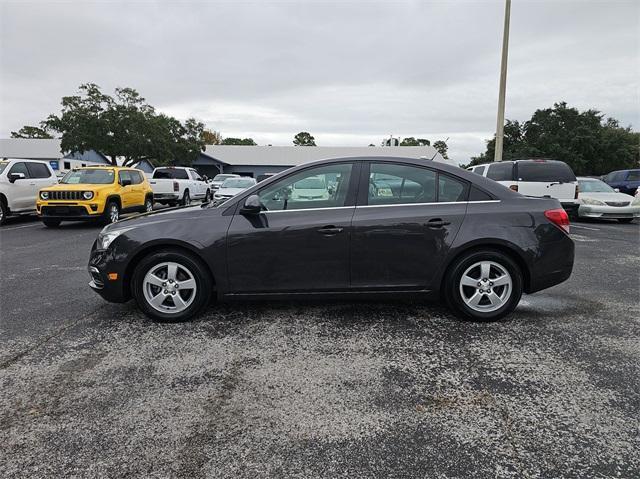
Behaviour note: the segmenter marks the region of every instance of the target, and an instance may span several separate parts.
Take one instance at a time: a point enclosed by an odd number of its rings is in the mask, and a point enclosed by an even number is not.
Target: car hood
[[[633,201],[633,196],[627,194],[615,192],[579,192],[579,199],[583,199],[587,198],[602,201],[618,202],[629,201]]]
[[[220,188],[216,193],[216,194],[221,195],[229,195],[234,196],[246,190],[248,188]]]
[[[60,183],[42,188],[48,191],[96,191],[108,189],[112,189],[114,187],[113,183],[106,184],[70,183]]]
[[[205,210],[200,204],[195,206],[172,208],[146,213],[135,215],[106,226],[102,231],[105,232],[111,232],[123,229],[127,229],[142,227],[148,225],[187,219],[200,217],[204,214]],[[210,211],[213,209],[209,207],[206,211]]]

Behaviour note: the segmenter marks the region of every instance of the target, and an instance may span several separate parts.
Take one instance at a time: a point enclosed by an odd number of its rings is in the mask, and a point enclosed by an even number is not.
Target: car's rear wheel
[[[144,209],[145,212],[152,212],[153,210],[153,201],[151,197],[147,197],[145,200]]]
[[[55,219],[44,219],[42,220],[44,225],[49,228],[56,228],[60,226],[61,222],[61,220]]]
[[[630,223],[632,222],[634,218],[619,218],[618,221],[623,224]]]
[[[487,321],[500,319],[513,311],[519,302],[522,295],[523,285],[523,279],[522,272],[517,264],[507,255],[497,251],[486,250],[468,253],[455,261],[448,270],[443,287],[446,301],[457,315],[470,319]]]
[[[106,206],[103,215],[102,222],[105,224],[110,224],[118,221],[120,216],[120,209],[117,202],[113,201],[109,201]]]
[[[191,202],[191,200],[190,195],[188,190],[185,190],[182,201],[182,205],[185,206],[189,206]]]
[[[212,280],[206,268],[200,260],[190,254],[180,251],[160,251],[145,257],[136,267],[132,281],[132,292],[141,310],[148,316],[157,321],[177,322],[189,320],[204,308],[209,302],[212,289]]]

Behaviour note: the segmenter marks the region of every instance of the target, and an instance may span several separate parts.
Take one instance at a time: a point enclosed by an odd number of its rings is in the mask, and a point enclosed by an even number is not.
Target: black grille
[[[609,206],[616,207],[624,207],[629,205],[631,203],[627,201],[625,202],[607,202],[605,203]]]
[[[87,216],[87,212],[84,207],[76,206],[43,206],[41,211],[43,216],[52,216],[61,217],[68,216],[70,217]]]
[[[82,200],[82,191],[50,191],[48,200]]]

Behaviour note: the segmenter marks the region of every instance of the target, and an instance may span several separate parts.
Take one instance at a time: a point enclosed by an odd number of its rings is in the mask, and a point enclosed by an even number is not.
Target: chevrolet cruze
[[[185,321],[203,310],[214,298],[219,301],[250,298],[387,297],[441,298],[461,317],[489,321],[512,313],[523,293],[537,292],[566,280],[572,272],[574,253],[567,215],[556,199],[525,197],[491,180],[456,167],[419,159],[379,157],[329,159],[295,167],[268,179],[226,201],[146,214],[104,227],[93,246],[89,264],[90,286],[108,301],[123,302],[133,298],[143,312],[155,320]],[[296,186],[310,181],[327,185],[326,192],[311,199],[295,195]]]

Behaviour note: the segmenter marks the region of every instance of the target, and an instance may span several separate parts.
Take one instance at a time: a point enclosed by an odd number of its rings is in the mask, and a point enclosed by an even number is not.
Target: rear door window
[[[461,202],[467,200],[467,189],[468,191],[467,183],[446,175],[440,173],[438,176],[438,202]]]
[[[489,165],[488,170],[487,177],[496,181],[512,181],[513,177],[513,163],[509,162],[500,162]]]
[[[41,163],[34,162],[26,163],[28,170],[30,174],[31,178],[48,178],[51,176],[49,170],[45,164]]]
[[[436,202],[436,173],[429,169],[401,164],[383,163],[372,163],[370,167],[368,198],[368,205],[381,205]]]
[[[518,181],[533,182],[561,182],[566,183],[571,182],[575,182],[576,178],[573,172],[569,166],[561,162],[538,161],[517,162],[517,173]]]
[[[482,174],[483,176],[486,169],[486,166],[478,166],[474,171],[474,173],[476,173],[482,176]]]

